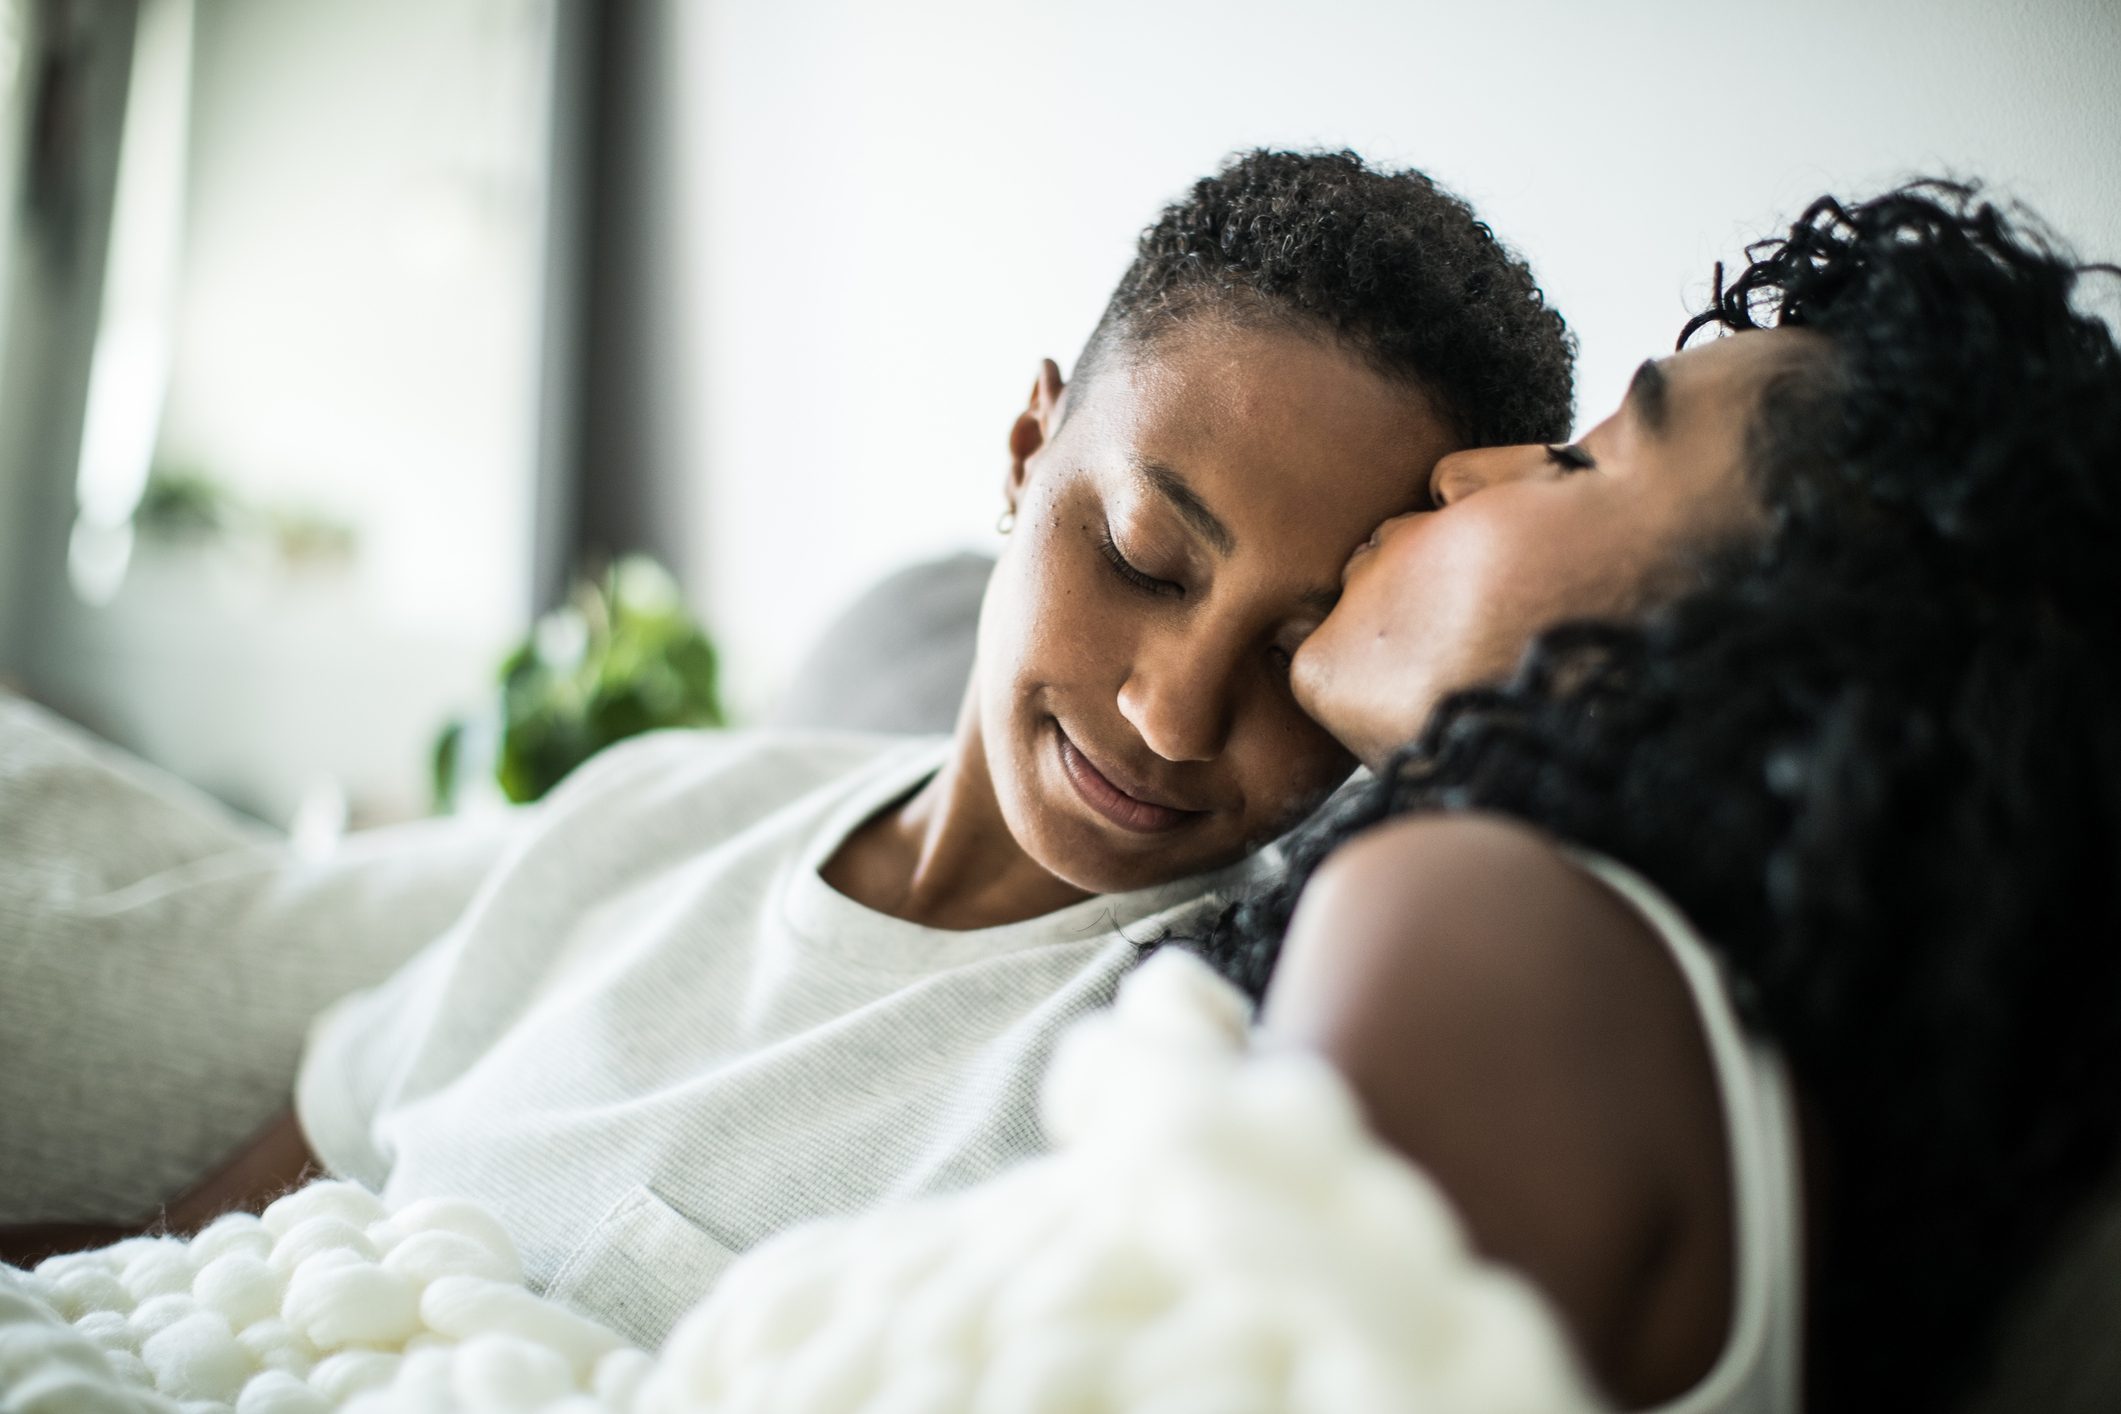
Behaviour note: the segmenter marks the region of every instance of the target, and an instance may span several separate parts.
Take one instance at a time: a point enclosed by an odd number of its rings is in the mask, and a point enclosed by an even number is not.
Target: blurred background
[[[649,711],[764,721],[822,627],[867,582],[914,559],[992,543],[1008,428],[1044,355],[1069,364],[1155,210],[1238,147],[1351,146],[1376,162],[1419,165],[1469,198],[1534,267],[1582,340],[1579,411],[1595,419],[1707,292],[1710,270],[1824,190],[1859,191],[1917,171],[1980,175],[2032,203],[2089,255],[2121,257],[2121,11],[2107,0],[1619,0],[1021,2],[1009,0],[0,0],[0,679],[265,820],[370,823],[430,809],[435,751],[471,751],[506,658],[567,668],[629,612],[676,674]],[[633,553],[668,568],[586,600],[568,589],[576,573]]]

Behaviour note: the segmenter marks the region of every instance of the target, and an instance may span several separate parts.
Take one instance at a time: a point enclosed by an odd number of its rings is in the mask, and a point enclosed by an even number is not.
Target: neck
[[[968,692],[949,754],[938,773],[909,797],[886,808],[851,834],[819,872],[829,885],[868,908],[911,922],[940,929],[969,930],[1022,922],[1079,902],[1091,895],[1051,874],[1020,847],[1001,814],[979,726],[975,689]]]

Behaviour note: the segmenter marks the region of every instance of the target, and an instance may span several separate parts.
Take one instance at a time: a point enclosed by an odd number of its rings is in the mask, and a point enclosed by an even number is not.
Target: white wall
[[[1580,411],[1603,412],[1638,359],[1668,349],[1683,315],[1705,292],[1710,267],[1826,188],[1856,192],[1915,170],[1985,175],[2031,201],[2090,253],[2121,256],[2121,10],[2104,0],[1676,0],[1389,3],[1385,0],[1078,0],[894,0],[674,0],[683,40],[667,51],[684,107],[674,171],[696,267],[671,275],[698,331],[690,430],[706,487],[699,525],[702,601],[723,642],[736,700],[757,706],[830,611],[864,581],[911,556],[961,543],[991,543],[1007,428],[1043,355],[1071,361],[1142,228],[1165,201],[1240,146],[1349,145],[1375,160],[1420,165],[1470,198],[1535,267],[1582,339]]]

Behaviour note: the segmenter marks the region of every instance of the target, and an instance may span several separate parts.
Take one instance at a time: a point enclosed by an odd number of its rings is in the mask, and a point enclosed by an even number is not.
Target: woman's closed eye
[[[1596,467],[1596,460],[1579,444],[1549,444],[1544,448],[1548,459],[1565,474],[1592,469]]]
[[[1150,575],[1136,567],[1119,548],[1108,526],[1101,537],[1100,550],[1115,574],[1135,589],[1156,597],[1183,597],[1185,592],[1182,585]]]

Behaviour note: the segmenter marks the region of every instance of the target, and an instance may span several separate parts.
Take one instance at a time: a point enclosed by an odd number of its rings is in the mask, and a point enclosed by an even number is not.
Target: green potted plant
[[[677,586],[660,566],[645,557],[627,557],[616,562],[601,579],[579,579],[564,606],[542,617],[526,639],[502,662],[496,699],[483,712],[454,719],[443,728],[432,753],[435,808],[452,811],[485,781],[514,804],[539,799],[579,764],[614,741],[656,728],[720,726],[725,720],[718,693],[717,658],[709,638],[687,612]]]

